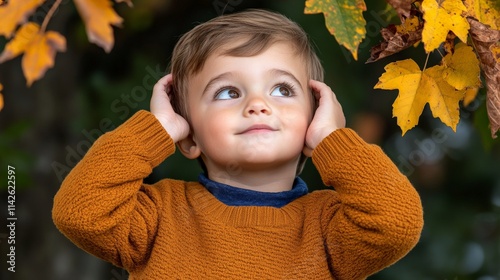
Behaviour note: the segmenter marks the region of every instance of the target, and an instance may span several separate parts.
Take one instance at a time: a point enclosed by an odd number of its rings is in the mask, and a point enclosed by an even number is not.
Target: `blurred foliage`
[[[21,149],[19,143],[21,138],[25,138],[28,131],[31,125],[28,120],[21,120],[11,124],[2,131],[2,136],[0,139],[0,155],[2,155],[0,159],[0,166],[5,167],[5,177],[6,175],[8,165],[15,167],[16,173],[16,189],[21,190],[28,187],[32,184],[32,179],[29,175],[28,169],[29,170],[33,169],[35,159],[33,155]],[[2,184],[1,191],[7,191],[7,184]]]
[[[8,274],[2,269],[1,279],[126,279],[126,273],[80,250],[58,232],[51,220],[52,200],[61,182],[53,167],[55,162],[69,170],[83,155],[95,138],[122,123],[138,110],[149,108],[150,89],[155,80],[166,71],[172,50],[179,37],[198,23],[217,16],[213,1],[173,1],[145,0],[135,2],[134,9],[119,4],[118,12],[125,20],[122,28],[115,29],[115,47],[109,55],[97,46],[88,43],[83,25],[72,5],[67,5],[54,16],[50,28],[68,36],[68,52],[58,54],[55,65],[42,80],[26,88],[18,58],[0,65],[0,74],[6,106],[0,113],[0,162],[5,169],[8,164],[16,166],[18,186],[18,211],[19,225],[17,229],[19,272]],[[487,119],[484,107],[484,89],[480,92],[476,102],[461,110],[461,120],[455,133],[433,118],[428,107],[424,111],[419,126],[402,137],[392,114],[392,103],[397,93],[373,89],[387,61],[366,64],[370,47],[380,41],[378,30],[388,22],[384,4],[368,2],[367,36],[359,48],[359,61],[354,61],[350,53],[338,45],[326,29],[323,15],[304,15],[304,1],[247,1],[225,8],[228,13],[250,8],[263,8],[281,12],[300,24],[310,36],[326,71],[325,79],[335,92],[344,109],[348,124],[369,142],[379,144],[405,175],[409,177],[421,196],[425,214],[425,226],[420,242],[404,259],[368,279],[429,279],[500,280],[500,140],[492,141],[486,126]],[[191,161],[176,153],[155,169],[147,181],[152,182],[165,177],[196,181],[200,169],[196,161]],[[314,166],[308,161],[302,176],[312,190],[324,187]],[[424,62],[424,54],[408,49],[391,59],[399,60],[410,57]],[[6,243],[1,239],[5,231],[0,228],[0,263],[5,261]],[[3,187],[0,209],[6,209],[6,194]],[[431,56],[430,60],[436,62],[441,58]]]

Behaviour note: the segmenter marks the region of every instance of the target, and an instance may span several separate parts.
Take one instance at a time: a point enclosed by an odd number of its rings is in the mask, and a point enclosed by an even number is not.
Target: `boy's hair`
[[[294,48],[297,55],[304,60],[308,78],[323,82],[323,68],[304,30],[296,23],[281,14],[268,11],[251,9],[242,12],[219,16],[195,27],[180,38],[173,51],[169,72],[173,75],[173,87],[174,93],[171,97],[174,110],[190,123],[190,117],[188,113],[187,92],[189,78],[201,71],[208,57],[218,51],[223,50],[221,54],[238,57],[248,57],[258,55],[267,49],[273,44],[279,42],[286,42]],[[303,154],[298,167],[298,174],[302,169],[305,159]],[[242,42],[236,46],[226,50],[227,43]]]

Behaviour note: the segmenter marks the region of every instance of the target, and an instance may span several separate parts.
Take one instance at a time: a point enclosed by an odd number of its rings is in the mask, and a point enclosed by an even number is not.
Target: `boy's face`
[[[188,95],[188,112],[191,120],[193,139],[200,150],[209,174],[237,167],[240,170],[253,170],[289,167],[295,172],[299,157],[303,149],[306,132],[313,115],[313,100],[308,88],[308,79],[305,63],[301,57],[295,54],[294,49],[285,43],[277,43],[258,55],[250,57],[238,57],[222,55],[215,53],[208,58],[201,72],[189,78]]]

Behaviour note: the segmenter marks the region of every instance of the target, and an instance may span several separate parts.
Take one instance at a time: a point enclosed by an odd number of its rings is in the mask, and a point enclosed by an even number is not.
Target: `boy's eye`
[[[232,89],[223,89],[216,94],[215,99],[223,100],[239,98],[240,96],[240,95],[236,90]]]
[[[271,92],[271,96],[280,96],[289,97],[293,96],[293,93],[291,89],[285,86],[281,85],[276,87],[275,87],[273,91]]]

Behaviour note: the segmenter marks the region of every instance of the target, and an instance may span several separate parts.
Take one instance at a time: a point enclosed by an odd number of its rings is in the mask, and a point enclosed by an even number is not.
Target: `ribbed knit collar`
[[[224,184],[208,179],[206,175],[202,173],[198,178],[199,182],[213,195],[221,202],[229,206],[267,206],[281,208],[294,200],[308,193],[308,189],[306,183],[301,178],[297,177],[295,178],[292,189],[288,191],[276,192],[262,192],[239,188]]]

